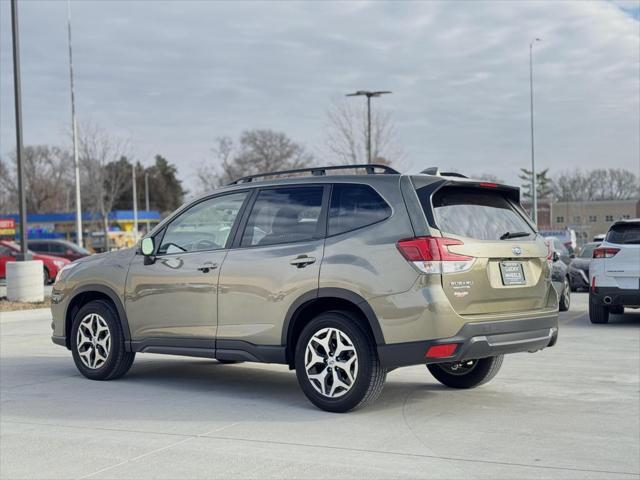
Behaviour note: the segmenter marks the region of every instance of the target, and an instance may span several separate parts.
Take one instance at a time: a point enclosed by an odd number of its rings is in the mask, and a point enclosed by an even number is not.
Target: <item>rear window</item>
[[[334,184],[332,193],[329,216],[328,235],[334,235],[357,229],[378,222],[387,218],[391,215],[391,208],[374,189],[366,185],[348,184]]]
[[[606,236],[606,240],[608,243],[621,244],[640,244],[640,224],[636,223],[630,223],[628,224],[622,224],[614,225],[609,231]]]
[[[535,236],[534,230],[516,210],[513,204],[499,192],[456,187],[452,188],[445,187],[437,191],[433,196],[433,209],[436,226],[444,233],[452,234],[482,240],[500,240],[506,233],[519,234],[517,238],[524,240],[529,239]]]

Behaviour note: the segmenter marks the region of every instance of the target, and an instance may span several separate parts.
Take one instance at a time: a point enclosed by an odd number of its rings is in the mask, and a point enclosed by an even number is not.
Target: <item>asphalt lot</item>
[[[223,365],[211,360],[139,354],[130,373],[119,381],[97,382],[86,380],[76,371],[69,352],[50,343],[50,313],[44,310],[0,314],[0,478],[487,478],[640,478],[640,312],[613,317],[609,325],[591,325],[586,314],[587,294],[574,294],[572,310],[562,314],[558,346],[535,354],[518,354],[507,357],[501,372],[492,382],[475,390],[457,391],[440,386],[421,365],[391,372],[379,402],[350,414],[330,414],[315,409],[299,391],[294,374],[285,367],[249,364]]]

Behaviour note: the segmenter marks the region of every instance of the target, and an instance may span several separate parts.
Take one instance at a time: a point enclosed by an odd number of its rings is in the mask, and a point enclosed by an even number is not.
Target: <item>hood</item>
[[[113,260],[115,261],[128,259],[135,255],[136,247],[127,248],[115,251],[107,252],[100,253],[87,256],[74,260],[74,263],[82,263],[82,264],[99,262],[104,261],[109,261]]]

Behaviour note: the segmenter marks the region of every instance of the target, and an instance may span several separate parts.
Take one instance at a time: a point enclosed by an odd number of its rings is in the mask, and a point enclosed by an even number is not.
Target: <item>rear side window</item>
[[[606,240],[608,243],[619,244],[640,244],[640,224],[634,223],[630,223],[628,224],[624,224],[614,225],[609,231],[606,236]]]
[[[262,246],[313,240],[321,235],[319,223],[324,186],[311,186],[309,187],[290,187],[267,189],[260,191],[257,197],[248,220],[241,242],[241,246]]]
[[[445,187],[437,191],[433,197],[434,218],[437,226],[442,232],[482,240],[499,240],[507,233],[527,233],[517,238],[524,240],[532,238],[535,234],[532,228],[516,210],[512,203],[499,192],[455,187],[450,189]]]
[[[333,187],[329,214],[328,235],[334,235],[357,229],[383,220],[391,216],[391,208],[375,190],[368,185],[346,184],[335,184]]]
[[[28,244],[30,249],[37,252],[44,252],[49,253],[50,251],[49,244],[44,242],[36,242],[38,243]]]

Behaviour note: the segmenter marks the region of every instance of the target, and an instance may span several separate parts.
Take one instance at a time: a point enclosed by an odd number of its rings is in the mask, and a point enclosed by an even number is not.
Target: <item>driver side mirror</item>
[[[146,237],[142,239],[140,250],[144,258],[144,264],[147,265],[155,263],[155,246],[153,237]]]
[[[560,260],[560,254],[559,256],[558,252],[554,251],[553,254],[552,258],[553,262],[556,262]]]

